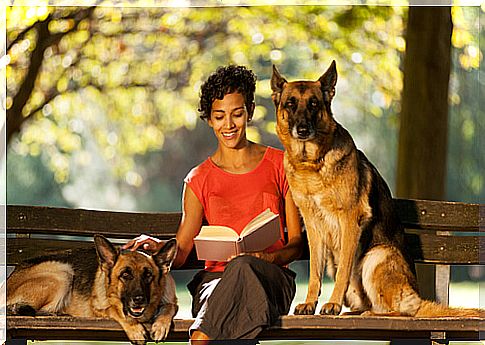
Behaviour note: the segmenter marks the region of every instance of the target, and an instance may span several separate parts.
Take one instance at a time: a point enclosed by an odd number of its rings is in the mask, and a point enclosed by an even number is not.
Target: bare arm
[[[201,228],[203,216],[203,208],[200,202],[190,187],[185,184],[184,188],[182,206],[182,218],[178,228],[176,237],[178,249],[176,257],[173,264],[173,267],[177,268],[183,265],[192,249],[193,245],[193,239],[197,234]],[[148,251],[156,253],[160,250],[164,243],[162,240],[146,235],[140,235],[123,246],[124,249],[129,249],[133,251],[140,247]]]
[[[203,214],[203,209],[202,205],[190,187],[185,184],[184,188],[182,206],[182,218],[176,236],[178,248],[177,255],[174,261],[173,265],[176,269],[184,264],[193,247],[193,240],[200,230],[202,224]]]
[[[291,191],[288,191],[285,200],[285,204],[286,222],[288,234],[288,242],[284,247],[272,253],[259,252],[245,253],[248,255],[252,255],[267,261],[273,263],[283,266],[288,264],[297,259],[301,256],[303,247],[302,232],[298,210],[292,198]]]

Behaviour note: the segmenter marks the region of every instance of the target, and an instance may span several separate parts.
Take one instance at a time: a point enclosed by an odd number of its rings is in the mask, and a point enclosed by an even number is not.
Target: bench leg
[[[430,336],[432,343],[430,344],[435,345],[439,345],[444,344],[442,345],[447,345],[449,344],[449,340],[446,339],[446,332],[431,332],[431,336]]]
[[[416,270],[420,296],[424,299],[436,301],[444,305],[448,306],[449,300],[450,269],[450,265],[440,265],[418,264],[416,266]]]
[[[436,275],[435,279],[436,293],[436,301],[446,306],[450,305],[449,304],[449,295],[450,273],[450,265],[436,265]]]

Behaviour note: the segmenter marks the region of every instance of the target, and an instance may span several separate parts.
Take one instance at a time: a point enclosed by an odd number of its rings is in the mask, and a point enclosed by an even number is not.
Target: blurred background
[[[14,0],[6,9],[7,27],[6,55],[0,59],[1,68],[6,68],[7,94],[4,100],[7,118],[6,184],[7,204],[37,205],[108,210],[164,212],[179,211],[183,179],[187,172],[214,152],[216,141],[209,127],[200,119],[197,110],[200,85],[218,66],[231,63],[247,65],[258,76],[255,115],[248,132],[250,140],[281,148],[275,133],[275,119],[269,82],[273,63],[287,79],[317,79],[335,59],[339,76],[333,107],[334,116],[352,135],[357,145],[375,165],[397,197],[417,198],[482,203],[485,195],[485,151],[483,141],[485,122],[485,71],[482,63],[485,38],[485,5],[424,8],[403,6],[343,5],[336,6],[304,5],[265,5],[260,2],[244,2],[247,6],[223,6],[229,2],[187,1],[162,7],[146,2],[127,2],[121,7],[115,2],[100,1],[94,6],[58,7],[47,1],[37,1],[35,6],[25,6]],[[422,75],[420,56],[423,51],[434,50],[433,46],[416,42],[410,31],[428,33],[445,53],[427,60],[429,89],[445,89],[440,110],[419,112],[423,107],[412,93],[422,85],[411,78]],[[479,283],[485,278],[483,269],[478,266],[452,269],[451,305],[479,306]],[[175,272],[181,302],[190,303],[184,285],[194,272]],[[306,292],[307,266],[300,265],[293,267],[300,274],[297,301],[303,301]],[[408,186],[405,178],[420,179],[420,174],[433,177],[423,186]],[[419,26],[410,18],[424,16],[444,12],[437,22],[421,20]],[[428,130],[420,134],[413,116],[426,120]],[[418,157],[423,151],[440,159],[438,163]],[[179,317],[190,316],[187,304],[182,307]],[[436,182],[438,193],[427,187]],[[442,143],[431,142],[441,135]],[[427,101],[437,99],[431,94]],[[408,132],[408,142],[402,137]]]

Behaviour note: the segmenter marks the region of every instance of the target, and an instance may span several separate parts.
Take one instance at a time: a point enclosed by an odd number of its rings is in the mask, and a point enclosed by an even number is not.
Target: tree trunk
[[[451,61],[451,38],[452,30],[451,7],[418,7],[409,7],[404,68],[404,80],[400,121],[397,173],[397,186],[396,193],[398,197],[437,200],[445,199],[448,122],[448,90]],[[434,265],[415,265],[421,297],[434,301],[448,294],[436,290],[436,284],[440,278]],[[441,299],[441,303],[447,304],[447,300]]]
[[[448,90],[451,60],[451,38],[452,30],[451,7],[418,7],[409,7],[406,43],[406,53],[404,63],[404,82],[402,98],[402,110],[400,122],[396,193],[398,197],[440,200],[445,199],[446,164],[448,125]]]

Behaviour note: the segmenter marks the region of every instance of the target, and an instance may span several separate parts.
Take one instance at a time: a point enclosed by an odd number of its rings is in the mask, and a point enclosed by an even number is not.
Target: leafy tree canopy
[[[230,63],[247,65],[258,75],[255,119],[249,133],[253,140],[274,141],[274,110],[271,103],[269,81],[272,63],[289,79],[300,78],[317,79],[335,58],[339,75],[334,111],[345,126],[359,128],[353,132],[359,146],[372,146],[371,160],[394,155],[397,120],[402,83],[401,61],[405,46],[406,7],[384,6],[282,6],[165,8],[161,7],[84,7],[15,6],[7,8],[7,132],[11,152],[23,156],[42,156],[58,184],[65,185],[72,183],[73,170],[82,171],[101,159],[106,166],[102,173],[115,183],[141,188],[150,176],[136,161],[145,155],[167,148],[167,137],[181,130],[192,132],[198,124],[198,94],[201,83],[217,66]],[[456,6],[453,10],[454,26],[453,43],[457,50],[459,67],[466,71],[476,71],[482,58],[476,28],[479,16]],[[450,96],[454,104],[460,104],[461,90],[457,77]],[[390,141],[385,145],[375,132],[376,128]],[[382,170],[392,178],[392,165]]]
[[[317,78],[333,58],[338,60],[340,73],[345,80],[346,70],[355,68],[368,83],[373,79],[382,100],[371,110],[377,116],[382,113],[379,106],[389,108],[399,97],[401,78],[398,67],[399,53],[404,48],[402,16],[397,15],[403,10],[394,8],[285,6],[237,8],[125,8],[103,7],[92,8],[10,7],[7,13],[10,63],[7,67],[9,117],[34,118],[23,129],[14,145],[17,152],[35,155],[46,152],[58,182],[68,182],[70,161],[74,152],[80,162],[90,163],[89,152],[83,152],[89,142],[98,146],[104,158],[111,162],[117,176],[124,177],[134,169],[133,156],[162,148],[166,133],[182,127],[193,128],[198,117],[197,108],[199,88],[203,79],[219,65],[230,63],[245,64],[254,69],[259,78],[258,96],[269,100],[269,78],[273,62],[289,77]],[[15,107],[29,72],[30,65],[36,63],[34,54],[37,49],[43,49],[41,65],[28,99],[23,108]],[[258,107],[256,120],[274,121],[264,107]],[[39,32],[42,24],[48,27],[46,33]]]

